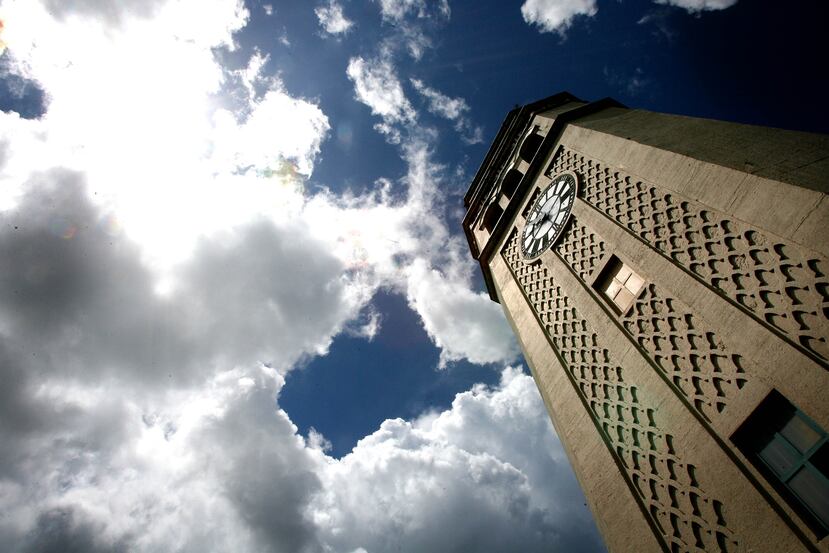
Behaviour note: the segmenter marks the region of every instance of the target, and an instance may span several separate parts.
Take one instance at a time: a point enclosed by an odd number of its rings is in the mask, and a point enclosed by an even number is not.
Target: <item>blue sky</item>
[[[390,551],[604,551],[601,540],[500,307],[489,300],[460,230],[462,196],[508,110],[563,90],[589,100],[610,96],[634,108],[829,133],[823,21],[829,20],[826,3],[731,0],[526,0],[489,2],[449,0],[324,0],[304,2],[213,0],[1,0],[0,16],[0,381],[0,549],[7,551],[239,551],[376,553]]]

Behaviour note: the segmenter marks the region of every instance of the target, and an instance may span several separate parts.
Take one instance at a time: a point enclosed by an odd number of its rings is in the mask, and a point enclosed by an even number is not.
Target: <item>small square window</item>
[[[644,286],[645,280],[628,265],[624,263],[615,256],[611,256],[597,281],[595,286],[617,312],[624,313],[629,309]]]
[[[772,391],[732,436],[732,440],[738,447],[815,533],[819,539],[829,533],[829,436],[826,431],[776,391]]]

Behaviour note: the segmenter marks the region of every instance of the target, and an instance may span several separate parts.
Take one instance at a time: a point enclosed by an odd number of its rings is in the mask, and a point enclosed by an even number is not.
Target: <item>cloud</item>
[[[569,470],[557,443],[543,437],[549,433],[549,423],[541,401],[533,392],[533,379],[512,368],[503,372],[500,385],[494,389],[477,387],[456,397],[450,410],[425,416],[415,421],[386,420],[377,431],[361,440],[352,452],[336,463],[329,463],[322,475],[322,490],[310,504],[325,540],[337,551],[481,551],[599,551],[602,546],[585,534],[586,507],[574,508],[581,496],[573,480],[563,477]]]
[[[422,80],[414,79],[409,79],[416,90],[425,98],[429,101],[428,107],[429,111],[440,116],[453,121],[457,121],[470,109],[463,98],[452,98],[443,94],[436,90],[425,85]]]
[[[318,19],[320,25],[326,33],[333,35],[345,34],[353,27],[354,23],[345,17],[342,6],[335,0],[329,0],[327,5],[323,4],[313,10]]]
[[[433,269],[428,269],[422,262],[417,262],[409,268],[409,303],[422,317],[425,329],[441,349],[440,363],[444,367],[448,362],[466,359],[474,363],[500,363],[512,361],[519,353],[511,332],[504,324],[501,308],[490,300],[487,295],[470,291],[462,282],[452,282]]]
[[[697,13],[703,11],[710,11],[726,9],[736,4],[738,0],[654,0],[654,3],[674,6],[685,9],[691,13]]]
[[[127,552],[128,548],[124,541],[119,540],[114,543],[108,543],[109,540],[102,539],[100,535],[101,525],[78,520],[80,515],[72,508],[65,507],[43,512],[38,515],[36,526],[31,533],[28,542],[22,548],[23,552],[42,553],[106,553]]]
[[[409,17],[424,19],[432,17],[440,17],[449,18],[451,11],[447,0],[376,0],[380,5],[381,13],[383,18],[389,21],[400,22]]]
[[[146,18],[153,16],[164,4],[168,0],[128,0],[114,3],[106,0],[41,0],[42,4],[60,20],[70,16],[80,16],[91,17],[105,22],[109,24],[120,24],[125,17],[132,17],[136,16]]]
[[[522,551],[548,551],[552,544],[564,550],[599,551],[587,513],[580,495],[531,378],[512,368],[504,371],[500,385],[490,390],[479,386],[457,396],[450,410],[411,421],[389,420],[359,443],[352,453],[339,460],[324,455],[325,438],[313,433],[304,439],[277,402],[284,378],[264,365],[219,371],[194,387],[172,388],[159,381],[151,394],[135,394],[130,384],[111,378],[105,388],[90,374],[68,381],[61,378],[58,364],[41,361],[37,382],[15,388],[16,403],[1,405],[0,434],[5,446],[0,461],[3,491],[0,506],[7,515],[0,522],[0,546],[9,551],[49,551],[60,545],[63,551],[335,551],[432,550],[493,552],[519,546]],[[3,382],[20,382],[9,375],[33,367],[24,355],[0,364]],[[8,425],[8,412],[17,412],[26,401],[32,406],[29,426]],[[5,336],[0,344],[7,353]]]
[[[450,233],[441,216],[443,195],[439,192],[446,187],[445,168],[433,162],[432,135],[416,137],[408,135],[400,146],[409,169],[402,182],[406,190],[406,196],[395,201],[390,198],[385,187],[367,196],[347,199],[318,196],[309,201],[304,212],[317,238],[337,236],[332,252],[342,260],[354,278],[351,284],[361,291],[360,296],[369,296],[381,286],[406,295],[410,305],[419,315],[427,332],[441,351],[442,365],[465,358],[476,363],[513,362],[518,353],[512,333],[499,306],[487,298],[470,290],[475,265],[466,252],[466,245],[460,237]]]
[[[574,19],[578,16],[592,17],[597,13],[596,0],[526,0],[521,7],[521,14],[527,24],[538,25],[540,32],[554,32],[561,35],[571,26]]]
[[[13,444],[25,468],[12,475],[4,474],[1,506],[6,515],[0,523],[0,546],[6,551],[320,551],[317,529],[307,514],[308,505],[320,482],[318,452],[308,448],[285,413],[273,404],[283,380],[271,369],[245,371],[229,371],[210,379],[205,387],[176,392],[160,388],[144,398],[131,393],[128,387],[113,382],[105,390],[90,380],[60,384],[50,374],[38,385],[52,393],[46,397],[34,398],[40,409],[51,416],[51,424],[17,437],[0,429],[5,444]]]
[[[646,77],[644,72],[640,67],[636,67],[632,72],[628,72],[615,70],[606,67],[602,70],[607,83],[631,97],[639,96],[649,88],[652,84],[652,79]]]
[[[346,73],[354,85],[356,98],[371,109],[372,113],[380,117],[382,121],[376,128],[380,132],[387,135],[392,142],[399,142],[400,138],[399,130],[394,127],[398,125],[409,125],[415,122],[417,114],[404,93],[401,83],[391,62],[386,56],[366,60],[361,57],[350,58]]]
[[[458,397],[450,410],[411,421],[389,420],[343,460],[327,457],[323,435],[301,436],[278,400],[286,376],[311,357],[324,354],[335,336],[348,331],[370,339],[381,323],[369,300],[380,286],[407,297],[447,363],[462,358],[481,363],[514,360],[515,346],[499,308],[470,289],[474,267],[460,238],[449,231],[441,215],[447,169],[435,161],[433,130],[410,130],[417,117],[390,62],[351,59],[358,98],[398,132],[406,174],[360,197],[304,190],[327,136],[330,122],[315,101],[289,95],[262,53],[237,54],[242,66],[224,67],[215,53],[229,51],[249,15],[237,0],[187,1],[154,4],[152,17],[124,9],[115,17],[99,2],[68,3],[58,15],[36,2],[6,2],[10,71],[41,86],[51,100],[38,120],[0,112],[0,442],[0,549],[7,551],[223,551],[376,552],[392,541],[402,550],[479,548],[483,552],[516,544],[528,551],[567,548],[590,527],[585,511],[562,506],[581,501],[531,379],[512,369],[493,390],[480,387]],[[472,341],[464,344],[454,324],[462,325]]]
[[[358,319],[354,321],[344,329],[347,335],[365,338],[371,342],[380,330],[383,317],[380,312],[376,310],[373,306],[369,306],[365,313]]]
[[[650,33],[659,39],[663,39],[669,42],[673,41],[677,34],[677,32],[670,23],[670,8],[658,8],[647,13],[638,20],[637,24],[642,25],[653,24],[654,30]]]
[[[303,356],[324,353],[331,339],[367,300],[348,288],[341,261],[314,239],[302,221],[288,221],[278,226],[267,220],[255,221],[198,245],[190,262],[175,272],[177,291],[165,297],[154,292],[153,275],[140,261],[138,248],[122,236],[112,236],[99,213],[86,200],[79,175],[53,170],[34,182],[18,208],[5,216],[14,228],[0,235],[0,250],[8,261],[0,270],[4,286],[0,293],[0,309],[15,317],[3,325],[16,346],[46,359],[61,357],[60,370],[66,378],[95,374],[100,378],[116,377],[151,387],[160,379],[171,384],[188,384],[225,366],[267,363],[285,372]]]
[[[51,171],[30,189],[18,207],[5,215],[0,235],[0,251],[9,262],[1,267],[0,377],[5,382],[0,417],[0,438],[6,446],[0,454],[1,510],[14,515],[0,520],[0,548],[41,551],[60,543],[91,551],[225,550],[244,551],[265,550],[318,551],[316,530],[303,511],[319,479],[313,457],[287,416],[273,405],[283,380],[279,373],[292,367],[300,356],[319,354],[354,310],[343,284],[341,264],[292,223],[281,229],[268,222],[253,223],[223,240],[204,242],[181,273],[182,292],[165,298],[153,292],[151,274],[140,262],[138,248],[102,228],[76,174]]]
[[[433,44],[431,37],[432,31],[450,19],[451,11],[447,0],[377,0],[380,6],[382,20],[391,26],[394,31],[393,37],[385,42],[388,48],[396,48],[397,44],[403,44],[413,59],[419,60]]]
[[[188,3],[160,4],[152,20],[154,41],[145,40],[148,20],[125,12],[116,28],[98,25],[106,16],[54,18],[37,3],[11,2],[4,8],[10,24],[9,69],[41,85],[51,99],[47,112],[39,120],[23,120],[15,113],[0,113],[3,166],[0,172],[0,209],[30,208],[20,203],[26,194],[71,184],[93,201],[89,206],[77,201],[75,211],[50,215],[71,218],[77,230],[93,220],[128,249],[135,249],[136,267],[115,265],[136,285],[135,319],[114,327],[123,343],[135,336],[135,344],[125,350],[134,368],[148,362],[144,341],[155,339],[143,329],[157,325],[160,329],[181,325],[196,337],[216,335],[194,365],[244,354],[238,361],[265,360],[284,370],[302,356],[323,353],[331,336],[347,327],[379,287],[388,287],[414,299],[407,271],[419,259],[426,275],[440,274],[455,290],[470,287],[473,265],[440,216],[442,196],[436,192],[446,179],[429,146],[436,138],[431,130],[414,128],[418,115],[407,98],[388,53],[371,59],[351,58],[348,69],[358,99],[370,107],[391,141],[401,141],[401,153],[410,170],[397,184],[407,191],[403,202],[381,195],[339,199],[323,192],[310,197],[303,187],[330,128],[328,119],[314,102],[288,95],[277,75],[267,74],[269,57],[255,50],[242,68],[230,69],[220,65],[213,49],[233,46],[233,34],[246,23],[247,13],[233,0],[216,0],[200,8],[200,18],[187,17]],[[289,233],[310,234],[318,243],[297,242],[305,247],[333,252],[332,264],[321,266],[321,283],[336,294],[318,296],[334,302],[307,339],[285,332],[271,342],[276,347],[286,344],[280,359],[256,345],[272,339],[267,332],[283,315],[264,304],[238,302],[238,313],[226,313],[223,303],[200,303],[200,287],[229,284],[256,289],[262,298],[278,292],[244,282],[245,273],[229,273],[223,281],[210,282],[191,267],[202,262],[205,271],[223,272],[222,263],[245,267],[244,255],[258,256],[245,243],[254,243],[288,260],[300,253],[285,244]],[[76,359],[118,350],[118,340],[93,342],[87,336],[77,344]],[[105,237],[94,243],[83,237],[72,242],[89,264],[104,257]],[[443,325],[428,323],[434,341],[451,349],[445,359],[457,359],[462,350]],[[173,330],[163,330],[161,337],[173,340],[155,353],[175,359],[187,357]],[[266,278],[265,270],[278,272],[280,260],[272,256],[262,256],[262,263],[248,269],[248,278]],[[241,326],[237,333],[220,334],[207,323],[217,313]],[[106,327],[107,312],[85,320],[84,330]],[[103,290],[111,288],[106,278],[85,267],[89,275],[71,273],[72,278],[99,279]],[[239,315],[243,306],[260,326],[247,328]],[[514,348],[501,339],[501,360],[513,359]],[[200,310],[207,314],[183,322],[177,315]],[[216,100],[230,88],[235,107]],[[85,85],[88,75],[106,75],[91,88]],[[167,78],[172,85],[161,91],[154,83]],[[485,318],[481,324],[493,332],[492,319]],[[409,302],[414,306],[430,306],[427,300]],[[404,17],[420,17],[420,12],[404,11]],[[150,295],[164,293],[167,304]],[[182,80],[180,67],[188,67],[187,78]],[[475,359],[496,359],[492,352]],[[502,316],[502,334],[509,334]],[[297,323],[296,332],[310,329]]]
[[[455,123],[455,129],[462,134],[464,141],[468,144],[482,143],[482,129],[473,125],[465,115],[470,109],[463,97],[452,98],[428,86],[421,80],[412,78],[410,81],[416,91],[428,101],[428,111]]]
[[[4,487],[0,509],[14,515],[0,522],[0,542],[6,550],[41,551],[61,543],[67,551],[288,551],[381,551],[392,545],[406,552],[426,549],[499,551],[517,544],[525,551],[546,551],[553,544],[590,550],[586,510],[562,507],[582,501],[531,379],[515,370],[506,371],[497,389],[476,388],[457,397],[450,410],[413,421],[388,420],[341,461],[325,456],[323,436],[302,437],[277,402],[284,379],[260,351],[287,362],[308,336],[334,334],[316,315],[329,313],[344,298],[338,261],[301,238],[312,233],[261,222],[225,239],[203,242],[182,272],[182,294],[164,297],[153,293],[150,274],[140,263],[138,249],[89,222],[98,220],[76,175],[50,172],[29,192],[0,232],[0,250],[9,261],[4,267],[0,312],[5,314],[0,335],[0,376],[5,384],[0,405],[0,474]],[[418,150],[410,153],[413,166],[410,202],[428,201],[428,152]],[[446,285],[434,271],[424,280],[408,278],[440,293]],[[482,297],[470,299],[458,288],[447,292],[484,309],[498,307]],[[319,346],[305,341],[306,352]]]
[[[91,196],[116,214],[126,233],[142,246],[143,254],[159,266],[169,266],[188,256],[200,236],[239,224],[275,205],[298,206],[302,199],[294,190],[310,172],[329,127],[327,119],[315,103],[288,95],[277,78],[261,75],[268,59],[255,51],[244,76],[219,64],[213,49],[231,47],[233,33],[246,23],[247,13],[233,0],[192,4],[183,1],[162,5],[152,21],[152,40],[147,40],[146,20],[125,17],[117,29],[102,28],[95,20],[73,18],[62,21],[53,18],[35,3],[15,2],[5,4],[11,69],[42,86],[51,100],[43,119],[27,125],[4,113],[0,134],[14,140],[5,170],[0,205],[12,205],[29,173],[51,165],[84,172]],[[235,110],[216,100],[224,85],[243,81],[241,106]],[[264,187],[257,175],[266,175],[270,182]]]

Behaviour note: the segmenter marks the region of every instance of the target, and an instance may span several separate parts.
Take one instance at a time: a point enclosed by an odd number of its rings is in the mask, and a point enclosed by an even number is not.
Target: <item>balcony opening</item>
[[[503,212],[503,209],[496,203],[491,203],[486,210],[483,219],[483,225],[487,232],[492,233],[494,230],[497,223]]]
[[[528,163],[531,162],[538,151],[540,147],[544,137],[537,133],[538,128],[536,126],[524,140],[519,151],[519,157]]]
[[[501,188],[502,193],[509,198],[512,198],[520,182],[523,177],[523,173],[514,168],[507,171],[507,172],[502,181]]]

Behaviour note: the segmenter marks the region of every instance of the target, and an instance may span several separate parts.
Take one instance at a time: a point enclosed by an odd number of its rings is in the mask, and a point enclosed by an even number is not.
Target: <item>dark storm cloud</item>
[[[194,261],[184,270],[182,285],[192,299],[192,307],[198,318],[197,331],[223,355],[233,360],[251,358],[252,351],[260,355],[252,361],[284,363],[284,359],[296,360],[296,350],[308,351],[316,348],[321,337],[340,326],[351,313],[345,298],[345,286],[340,278],[344,269],[340,261],[327,254],[324,246],[306,237],[307,229],[297,226],[278,228],[267,222],[251,224],[243,234],[226,240],[204,243],[198,249]]]
[[[468,289],[461,245],[434,213],[444,183],[428,145],[439,142],[437,132],[419,129],[424,145],[403,143],[409,198],[396,203],[377,195],[365,205],[351,204],[367,235],[388,222],[386,210],[392,208],[424,230],[389,230],[388,243],[406,242],[407,267],[422,257],[429,280],[397,266],[395,276],[373,279],[383,263],[366,257],[371,284],[354,283],[363,268],[347,268],[309,235],[322,236],[346,210],[332,207],[323,220],[309,215],[307,197],[302,214],[284,214],[279,205],[263,206],[278,222],[257,220],[203,239],[173,273],[172,293],[157,295],[157,275],[144,264],[145,251],[111,228],[85,189],[84,174],[63,170],[39,171],[83,147],[74,165],[87,167],[94,190],[120,191],[137,181],[105,182],[138,155],[130,145],[168,136],[190,138],[190,119],[173,116],[199,103],[158,85],[183,66],[188,82],[205,83],[190,74],[201,58],[182,54],[195,44],[216,46],[241,24],[222,20],[240,6],[235,0],[192,4],[205,12],[168,18],[166,29],[134,26],[137,55],[118,44],[118,33],[131,27],[130,14],[149,16],[161,3],[40,0],[61,19],[51,36],[79,38],[50,45],[46,38],[32,51],[33,71],[55,99],[42,121],[25,121],[0,150],[1,178],[28,192],[16,207],[0,215],[0,412],[0,551],[178,552],[239,551],[322,553],[421,551],[588,550],[576,540],[586,526],[582,511],[558,506],[576,501],[575,484],[557,471],[556,447],[543,407],[530,379],[516,372],[496,390],[471,392],[442,414],[442,423],[387,421],[346,461],[328,458],[317,448],[323,438],[304,440],[278,404],[282,375],[305,357],[324,352],[330,341],[359,311],[372,285],[404,286],[436,340],[461,357],[490,352],[484,360],[501,361],[513,351],[498,307]],[[383,2],[393,15],[388,40],[377,50],[407,48],[414,58],[434,44],[430,33],[448,22],[447,2]],[[200,136],[182,149],[137,149],[153,183],[167,183],[200,213],[201,191],[218,183],[207,178],[194,193],[180,183],[190,161],[200,165],[191,175],[214,172],[199,152],[214,138]],[[241,148],[270,144],[288,126],[277,109]],[[319,108],[309,106],[313,129],[305,159],[309,167],[327,123]],[[95,43],[95,21],[113,36]],[[82,53],[87,30],[96,47]],[[73,62],[65,65],[63,43]],[[204,57],[205,69],[218,69]],[[439,285],[441,273],[452,285]]]
[[[307,445],[277,402],[283,378],[260,362],[287,369],[303,356],[321,350],[359,308],[348,301],[341,265],[297,223],[259,222],[201,242],[176,276],[177,284],[168,298],[153,293],[153,274],[141,263],[138,250],[124,237],[107,234],[78,174],[58,169],[33,177],[20,204],[0,221],[0,369],[0,475],[2,508],[15,518],[0,517],[0,550],[20,553],[39,551],[254,551],[306,553],[368,551],[545,551],[552,545],[563,550],[596,550],[574,481],[558,471],[560,454],[531,378],[508,370],[499,388],[464,393],[434,422],[387,421],[340,462]]]
[[[82,178],[77,174],[65,171],[54,171],[34,177],[18,209],[6,214],[4,227],[0,236],[0,255],[6,261],[0,269],[0,308],[9,320],[9,336],[14,346],[30,356],[37,357],[36,372],[56,370],[66,374],[85,377],[102,374],[110,364],[122,369],[148,371],[158,367],[153,358],[163,352],[153,335],[157,327],[151,326],[152,308],[147,301],[152,296],[150,276],[138,261],[137,252],[131,244],[113,240],[97,225],[98,213],[84,197]],[[163,337],[171,335],[168,329],[158,329]],[[157,324],[168,325],[164,317],[157,317]]]
[[[258,383],[242,394],[221,417],[209,424],[195,440],[200,444],[226,494],[236,506],[244,522],[256,532],[265,550],[276,552],[315,553],[323,550],[316,536],[317,529],[307,515],[307,508],[313,493],[320,491],[321,484],[316,471],[319,467],[296,435],[295,428],[285,413],[277,410],[274,398],[278,391],[265,379],[260,378]]]
[[[285,369],[300,356],[326,346],[329,334],[343,324],[351,309],[343,294],[340,263],[311,240],[303,239],[303,228],[279,228],[268,222],[255,223],[226,239],[201,243],[193,259],[179,275],[178,293],[167,299],[153,293],[153,275],[141,264],[138,251],[126,238],[109,236],[101,222],[101,214],[86,200],[80,175],[64,171],[53,171],[34,178],[19,208],[6,216],[0,234],[0,255],[5,261],[0,268],[0,310],[7,321],[10,343],[25,357],[37,357],[35,372],[52,372],[83,380],[105,377],[130,380],[150,388],[192,382],[222,364],[271,362]]]
[[[22,548],[21,553],[126,553],[129,549],[128,544],[121,540],[116,543],[108,544],[101,542],[100,529],[90,523],[79,521],[74,510],[67,508],[59,508],[42,513],[38,518],[36,527],[32,530],[27,538],[27,542]]]
[[[138,250],[125,237],[108,234],[98,211],[87,199],[81,174],[55,169],[32,178],[18,207],[4,213],[0,225],[0,412],[0,482],[23,495],[6,496],[16,517],[27,517],[35,527],[24,536],[0,516],[0,550],[48,551],[64,542],[64,551],[119,551],[121,546],[98,541],[110,521],[88,511],[100,493],[129,487],[139,473],[149,486],[163,486],[135,453],[138,440],[160,420],[166,440],[176,438],[176,422],[163,413],[176,408],[169,397],[203,397],[226,409],[188,437],[190,450],[197,453],[195,482],[220,482],[227,503],[256,535],[257,550],[317,551],[313,525],[303,514],[311,493],[320,486],[311,459],[289,418],[275,406],[277,374],[261,380],[251,391],[211,401],[211,378],[236,367],[254,367],[262,361],[287,370],[301,357],[323,350],[354,309],[345,296],[341,264],[296,226],[279,227],[267,222],[255,223],[214,241],[203,241],[179,275],[177,291],[167,298],[154,294],[153,274],[141,263]],[[137,499],[120,523],[140,529],[148,521],[206,509],[201,495],[188,503],[180,498],[192,492],[186,486],[169,491],[174,512],[159,511],[155,500]],[[215,529],[188,529],[189,545],[212,543],[233,522],[214,522]],[[86,506],[73,505],[67,494],[86,497]],[[236,390],[234,383],[219,383],[219,390]]]

